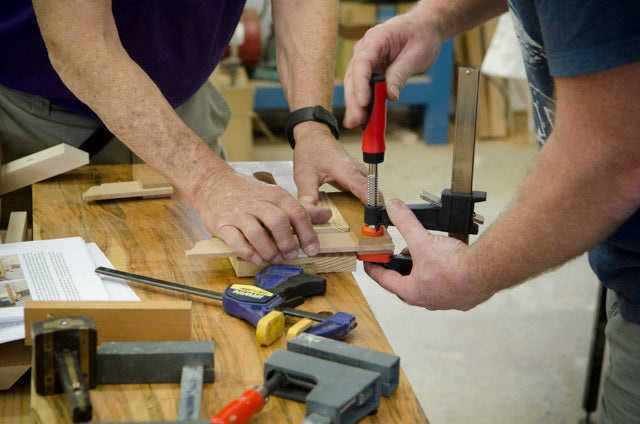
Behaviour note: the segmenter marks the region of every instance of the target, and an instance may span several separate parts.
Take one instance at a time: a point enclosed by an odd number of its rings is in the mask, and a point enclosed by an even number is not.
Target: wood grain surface
[[[78,236],[96,243],[118,269],[221,292],[228,284],[236,282],[253,283],[253,278],[237,278],[227,259],[187,259],[184,253],[197,241],[208,237],[195,211],[179,196],[170,199],[106,201],[88,204],[82,201],[81,194],[91,185],[131,179],[130,165],[106,165],[102,166],[86,166],[33,186],[34,240]],[[204,384],[201,417],[207,419],[246,390],[263,382],[263,362],[275,349],[287,347],[284,336],[270,347],[260,347],[255,338],[255,330],[247,322],[225,315],[219,302],[130,283],[140,298],[162,300],[179,299],[193,301],[193,339],[215,341],[215,383]],[[125,421],[176,420],[179,394],[179,384],[102,385],[91,391],[94,421]],[[327,311],[345,311],[355,315],[359,326],[347,336],[346,342],[391,353],[390,347],[351,273],[325,274],[328,283],[326,295],[309,300],[298,308],[314,312]],[[44,397],[31,393],[31,411],[29,415],[29,378],[23,378],[12,389],[0,394],[0,421],[4,423],[25,423],[31,421],[45,423],[68,422],[60,395]],[[427,420],[403,372],[398,390],[389,398],[382,398],[378,413],[363,419],[363,423],[421,423]],[[272,396],[269,403],[250,423],[300,423],[304,417],[304,404]],[[287,327],[295,323],[294,319],[287,318]]]

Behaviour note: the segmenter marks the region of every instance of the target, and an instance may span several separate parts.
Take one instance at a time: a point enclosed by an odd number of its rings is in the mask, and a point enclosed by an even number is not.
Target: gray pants
[[[0,138],[2,142],[3,158],[1,162],[5,163],[61,143],[66,143],[75,147],[80,146],[101,124],[99,120],[71,112],[56,105],[41,97],[10,89],[0,85]],[[207,81],[189,100],[175,110],[183,121],[188,126],[221,157],[226,159],[224,148],[218,138],[224,131],[230,118],[230,109],[219,92]],[[90,162],[94,164],[116,164],[142,162],[120,140],[114,137]]]
[[[607,316],[608,320],[605,331],[610,351],[608,367],[606,371],[603,386],[603,395],[601,405],[602,422],[606,424],[623,424],[640,423],[640,326],[625,320],[620,316],[618,305],[615,293],[609,290],[607,296]]]

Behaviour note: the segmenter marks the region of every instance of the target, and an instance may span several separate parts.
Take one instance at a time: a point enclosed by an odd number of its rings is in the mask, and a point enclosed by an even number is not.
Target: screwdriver
[[[233,401],[211,418],[210,424],[245,424],[256,414],[261,411],[263,407],[268,401],[269,396],[286,382],[286,377],[283,373],[276,372],[266,380],[264,385],[253,388],[246,391],[237,399]]]
[[[367,203],[365,206],[365,218],[361,230],[364,235],[373,236],[378,236],[382,235],[384,230],[375,219],[369,217],[380,215],[371,213],[380,207],[379,202],[378,177],[378,164],[384,161],[385,146],[386,110],[386,81],[384,75],[378,74],[373,74],[370,82],[371,94],[371,98],[368,107],[366,120],[363,125],[363,139],[362,143],[363,161],[368,164],[368,190]]]

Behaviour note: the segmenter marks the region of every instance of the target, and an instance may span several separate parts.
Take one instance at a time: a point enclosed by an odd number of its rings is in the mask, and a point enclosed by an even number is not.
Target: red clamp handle
[[[368,109],[367,119],[363,126],[363,138],[362,147],[364,162],[369,163],[380,163],[384,160],[385,142],[384,138],[386,126],[386,81],[384,75],[374,74],[370,82],[371,90],[371,98]]]
[[[254,389],[251,389],[246,391],[243,395],[229,404],[211,418],[210,423],[213,424],[245,424],[256,414],[262,409],[265,403],[265,400],[261,393]]]

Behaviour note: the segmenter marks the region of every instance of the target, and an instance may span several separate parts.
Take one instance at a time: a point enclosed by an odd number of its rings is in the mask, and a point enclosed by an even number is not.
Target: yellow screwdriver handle
[[[256,327],[256,338],[259,343],[264,346],[269,346],[283,334],[285,321],[283,312],[279,311],[273,311],[261,318]]]
[[[314,321],[307,318],[299,320],[294,326],[290,327],[287,333],[287,340],[292,338],[305,331],[314,324]]]

